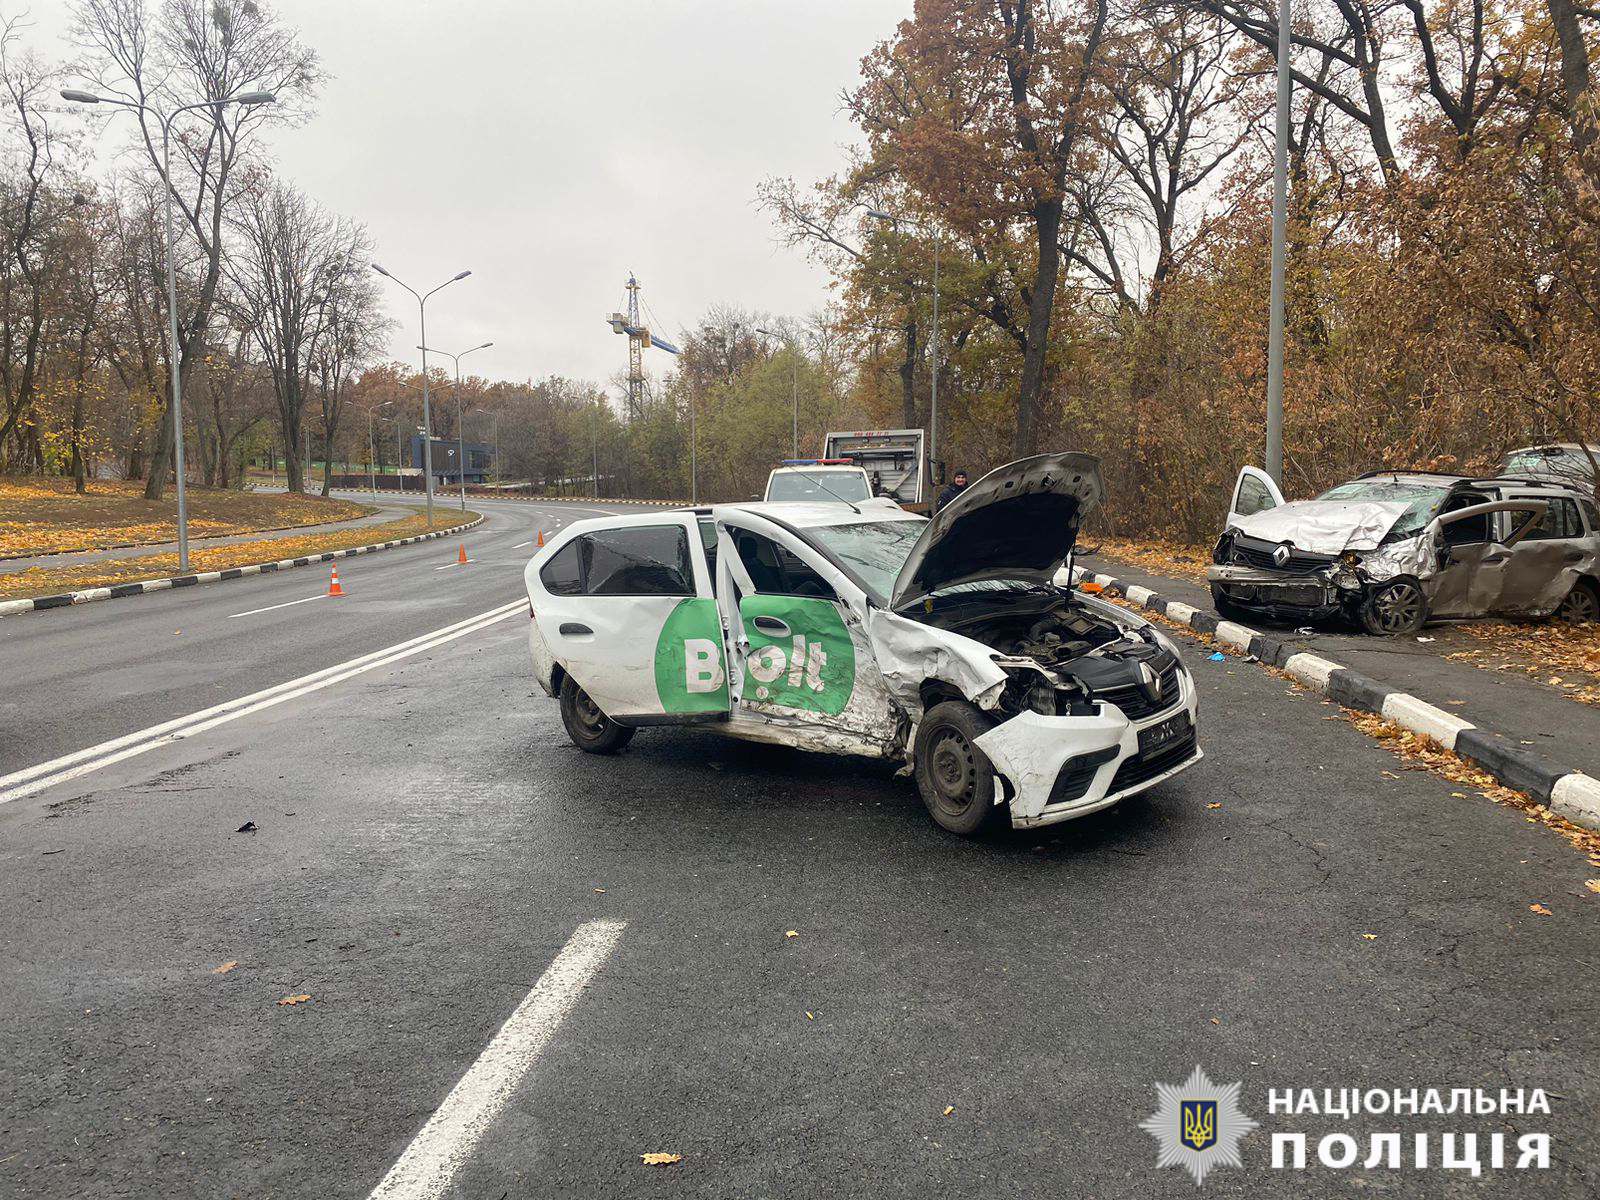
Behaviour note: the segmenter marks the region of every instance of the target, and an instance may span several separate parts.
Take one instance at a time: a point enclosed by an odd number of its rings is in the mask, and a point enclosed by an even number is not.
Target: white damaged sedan
[[[1028,458],[990,472],[930,521],[885,502],[756,503],[604,517],[573,524],[545,546],[526,567],[532,659],[539,685],[559,700],[567,734],[584,751],[614,754],[644,726],[703,724],[729,735],[823,752],[866,755],[904,762],[936,823],[953,833],[972,834],[1003,810],[1016,828],[1041,826],[1087,815],[1154,786],[1199,761],[1196,690],[1172,643],[1139,615],[1057,583],[1084,519],[1104,494],[1096,458],[1063,452]]]

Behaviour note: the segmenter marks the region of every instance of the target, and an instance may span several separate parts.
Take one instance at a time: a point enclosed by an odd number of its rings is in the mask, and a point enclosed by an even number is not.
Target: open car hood
[[[928,523],[897,575],[890,604],[896,611],[943,587],[990,578],[1050,583],[1071,552],[1082,522],[1104,496],[1098,458],[1082,453],[1054,453],[1023,459],[998,468],[976,481]]]
[[[1245,535],[1274,542],[1288,542],[1297,548],[1314,554],[1337,555],[1347,550],[1369,550],[1376,547],[1409,507],[1408,501],[1342,500],[1306,500],[1286,503],[1236,520],[1232,526]]]

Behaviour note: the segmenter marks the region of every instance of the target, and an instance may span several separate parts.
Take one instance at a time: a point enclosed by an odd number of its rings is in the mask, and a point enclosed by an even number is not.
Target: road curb
[[[179,576],[133,582],[27,599],[0,601],[0,617],[40,610],[67,607],[93,602],[228,580],[258,574],[275,572],[447,537],[473,529],[486,519],[480,515],[476,520],[457,526],[410,537],[307,556]]]
[[[1568,820],[1587,829],[1600,830],[1600,780],[1532,754],[1510,737],[1480,727],[1415,696],[1382,684],[1320,655],[1293,650],[1268,635],[1164,597],[1148,588],[1108,575],[1074,568],[1073,583],[1091,582],[1120,593],[1131,602],[1217,638],[1219,642],[1290,674],[1296,681],[1350,709],[1374,713],[1414,733],[1426,735],[1494,777],[1499,783],[1531,796]]]

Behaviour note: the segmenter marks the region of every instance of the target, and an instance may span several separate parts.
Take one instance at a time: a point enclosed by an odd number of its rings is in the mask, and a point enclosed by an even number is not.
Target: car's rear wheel
[[[915,776],[922,799],[934,821],[943,829],[966,837],[977,833],[994,815],[995,774],[991,763],[974,742],[994,724],[981,711],[963,701],[943,701],[930,709],[919,726],[914,746]]]
[[[1593,584],[1580,579],[1573,587],[1554,614],[1559,619],[1572,624],[1579,624],[1600,621],[1600,594]]]
[[[1362,625],[1369,634],[1376,636],[1400,636],[1415,633],[1423,627],[1428,615],[1427,601],[1417,581],[1407,578],[1397,578],[1373,588],[1361,603],[1359,613]]]
[[[627,745],[635,733],[633,728],[620,725],[610,720],[584,691],[568,676],[563,681],[560,699],[561,712],[565,728],[572,742],[585,752],[597,754],[614,754]]]

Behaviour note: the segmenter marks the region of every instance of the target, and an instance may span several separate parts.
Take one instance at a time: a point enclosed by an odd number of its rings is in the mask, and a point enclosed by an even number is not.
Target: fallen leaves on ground
[[[798,930],[788,930],[785,934],[785,938],[795,938],[799,936]]]
[[[416,515],[381,524],[361,526],[320,534],[286,536],[221,547],[197,549],[191,553],[191,571],[196,573],[308,556],[414,536],[436,529],[453,527],[477,519],[477,513],[439,512],[431,528],[420,509]],[[50,595],[127,582],[168,577],[180,573],[176,553],[142,556],[74,567],[36,568],[0,575],[0,599]]]
[[[1223,806],[1221,802],[1213,802],[1205,804],[1206,810],[1217,810],[1222,808]]]
[[[947,1117],[951,1116],[955,1110],[953,1106],[947,1106],[944,1110],[943,1115]]]
[[[655,1166],[663,1166],[675,1164],[681,1162],[682,1154],[658,1152],[651,1152],[640,1155],[644,1165]]]
[[[1600,894],[1600,879],[1585,880],[1585,887],[1592,893]]]
[[[1568,821],[1526,794],[1499,784],[1492,775],[1445,748],[1434,739],[1407,730],[1375,714],[1340,709],[1346,720],[1360,731],[1374,738],[1401,758],[1412,769],[1425,769],[1441,775],[1452,782],[1472,787],[1493,803],[1522,811],[1528,820],[1542,824],[1564,837],[1577,848],[1592,855],[1600,854],[1600,831],[1587,830]],[[1452,798],[1463,794],[1452,792]]]
[[[1529,905],[1530,911],[1540,915],[1553,915],[1552,910],[1540,903],[1534,903]]]
[[[142,481],[93,480],[82,497],[75,493],[72,479],[48,477],[0,479],[0,557],[14,557],[176,541],[176,498],[172,489],[159,501],[144,500]],[[372,511],[367,505],[309,496],[237,491],[190,485],[186,490],[190,537],[227,536],[353,519]]]
[[[1371,933],[1363,933],[1361,938],[1371,941],[1377,940],[1378,935]]]
[[[239,965],[237,960],[230,960],[213,969],[211,973],[218,975],[223,975],[231,971]]]
[[[1197,546],[1162,540],[1104,538],[1097,541],[1094,548],[1109,558],[1129,563],[1154,573],[1199,583],[1206,583],[1206,568],[1211,562],[1211,547]]]
[[[278,1006],[292,1006],[307,1002],[312,998],[309,994],[298,994],[294,995],[286,996],[277,1001]]]
[[[1518,672],[1577,702],[1600,706],[1600,623],[1576,625],[1553,621],[1540,623],[1480,622],[1459,625],[1460,640],[1478,643],[1444,655],[1448,660],[1464,662],[1484,670]]]

